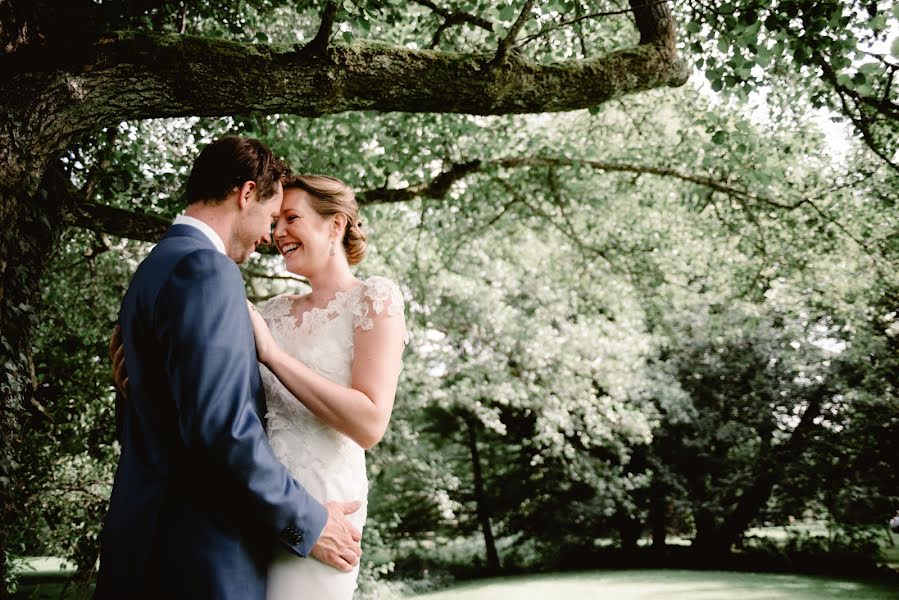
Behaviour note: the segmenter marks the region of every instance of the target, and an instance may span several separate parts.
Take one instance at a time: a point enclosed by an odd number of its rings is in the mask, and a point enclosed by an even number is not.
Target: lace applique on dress
[[[389,317],[399,316],[404,318],[404,302],[402,294],[396,283],[384,277],[374,276],[365,281],[362,287],[361,296],[353,309],[353,327],[368,331],[374,327],[374,321],[371,317],[372,313],[376,315],[382,314],[386,310]],[[404,332],[404,345],[408,344],[409,338],[408,331]]]

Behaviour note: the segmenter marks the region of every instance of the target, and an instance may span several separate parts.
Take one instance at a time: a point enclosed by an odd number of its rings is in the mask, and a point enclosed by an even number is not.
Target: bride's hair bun
[[[362,261],[365,255],[366,249],[367,236],[363,230],[361,221],[355,220],[348,220],[343,243],[349,265],[355,265]]]
[[[348,263],[354,265],[362,261],[365,255],[367,237],[362,228],[362,224],[359,218],[359,208],[353,190],[341,180],[329,175],[291,175],[284,180],[283,186],[285,190],[293,188],[303,190],[309,194],[311,205],[317,213],[324,217],[340,214],[346,216],[346,226],[342,241]]]

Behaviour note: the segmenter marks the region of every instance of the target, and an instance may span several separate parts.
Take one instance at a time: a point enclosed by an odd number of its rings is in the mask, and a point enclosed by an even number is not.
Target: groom
[[[278,541],[300,557],[311,555],[344,571],[358,563],[360,534],[343,516],[359,507],[357,503],[321,505],[296,482],[272,453],[260,418],[265,406],[241,273],[235,263],[243,262],[266,239],[283,197],[280,180],[287,168],[258,140],[228,136],[207,146],[196,159],[187,186],[188,207],[135,272],[119,313],[128,377],[128,399],[117,406],[118,437],[122,448],[104,527],[96,598],[204,598],[263,599],[268,561]]]

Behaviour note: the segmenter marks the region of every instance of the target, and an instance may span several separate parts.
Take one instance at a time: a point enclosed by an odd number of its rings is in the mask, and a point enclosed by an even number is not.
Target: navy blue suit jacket
[[[138,268],[122,303],[120,316],[129,382],[129,398],[116,407],[121,452],[108,512],[104,526],[96,598],[264,598],[267,564],[279,541],[300,556],[307,556],[327,521],[327,511],[300,486],[275,457],[263,428],[264,399],[241,273],[233,261],[218,251],[202,232],[188,225],[173,225]]]

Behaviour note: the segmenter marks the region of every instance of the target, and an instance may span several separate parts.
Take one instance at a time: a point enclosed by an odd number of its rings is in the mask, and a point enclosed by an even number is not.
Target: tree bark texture
[[[9,527],[16,509],[17,491],[17,470],[22,461],[17,452],[20,438],[28,433],[20,426],[28,421],[22,418],[34,401],[35,386],[31,355],[32,333],[40,296],[40,280],[46,266],[52,258],[53,249],[60,241],[66,207],[56,203],[57,191],[66,183],[57,171],[49,171],[36,194],[32,198],[0,197],[6,216],[0,229],[0,341],[0,365],[2,372],[0,379],[0,468],[0,548],[6,551]],[[0,564],[0,581],[5,581],[7,564],[4,559]]]
[[[2,107],[15,110],[35,134],[40,125],[44,134],[28,136],[62,142],[67,135],[93,130],[125,120],[185,116],[220,116],[239,112],[290,113],[312,117],[352,110],[457,113],[486,115],[562,111],[594,106],[630,93],[684,84],[690,72],[674,51],[659,41],[614,51],[596,58],[541,65],[513,54],[501,65],[491,65],[491,56],[406,49],[377,44],[331,45],[322,53],[304,52],[301,46],[256,45],[193,36],[122,33],[107,35],[86,46],[39,49],[5,61]],[[49,125],[43,117],[56,116]]]

